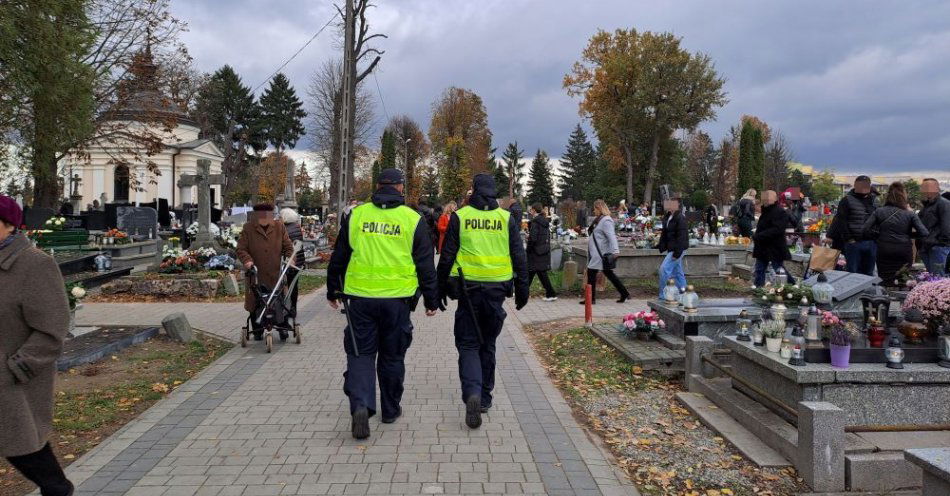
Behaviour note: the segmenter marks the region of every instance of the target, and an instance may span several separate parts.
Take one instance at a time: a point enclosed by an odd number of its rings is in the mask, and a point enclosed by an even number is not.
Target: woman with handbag
[[[0,456],[5,457],[14,468],[39,487],[42,496],[68,496],[74,493],[73,485],[66,477],[48,441],[53,425],[54,389],[56,374],[56,361],[60,357],[69,322],[69,306],[62,277],[55,261],[47,254],[33,247],[29,239],[17,229],[23,222],[22,210],[12,198],[0,195],[0,286],[7,288],[0,299],[0,387]]]
[[[863,235],[865,239],[874,240],[877,246],[876,268],[884,286],[896,286],[895,275],[901,268],[912,265],[914,259],[912,238],[925,237],[930,233],[915,213],[909,209],[905,187],[902,182],[893,182],[888,189],[884,206],[875,210],[867,219],[863,227]]]
[[[683,267],[683,258],[689,245],[688,232],[688,224],[680,208],[680,203],[678,199],[668,199],[663,202],[665,213],[662,222],[662,230],[657,247],[661,253],[667,253],[659,268],[659,299],[663,297],[662,293],[668,279],[673,279],[678,288],[685,289],[687,284]]]
[[[609,209],[603,200],[598,200],[594,203],[593,212],[596,217],[588,229],[589,236],[588,245],[587,283],[596,289],[597,272],[603,271],[604,275],[614,286],[621,295],[616,303],[623,303],[630,298],[630,293],[613,271],[616,266],[617,257],[620,251],[613,220],[610,215]],[[596,290],[592,290],[592,304],[596,304]],[[580,301],[582,305],[586,301]]]

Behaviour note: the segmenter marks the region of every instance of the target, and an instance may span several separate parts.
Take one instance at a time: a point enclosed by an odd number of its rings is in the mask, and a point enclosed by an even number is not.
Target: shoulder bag
[[[597,250],[602,262],[603,270],[607,271],[615,269],[617,261],[615,253],[609,253],[605,255],[601,250],[597,241],[596,236],[596,228],[591,235],[593,238],[594,245]]]

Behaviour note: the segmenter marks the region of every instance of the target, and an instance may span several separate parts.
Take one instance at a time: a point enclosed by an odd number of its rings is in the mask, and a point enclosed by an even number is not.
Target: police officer
[[[459,371],[463,401],[466,407],[465,424],[474,429],[482,424],[481,414],[491,409],[494,384],[496,339],[500,334],[507,314],[503,308],[504,299],[513,293],[518,311],[527,304],[529,293],[526,257],[520,234],[520,218],[500,208],[496,200],[495,181],[491,175],[481,173],[474,178],[473,190],[467,205],[451,215],[438,268],[441,300],[447,296],[460,300],[455,316],[455,341],[459,356]]]
[[[332,308],[337,309],[341,298],[347,299],[349,323],[344,332],[344,346],[347,356],[347,370],[344,375],[344,392],[349,397],[353,438],[364,439],[370,436],[368,419],[376,413],[376,380],[378,375],[383,423],[392,423],[403,413],[400,405],[405,374],[404,356],[411,343],[413,326],[410,321],[410,314],[421,292],[428,317],[432,316],[439,306],[436,273],[432,254],[433,249],[425,220],[417,213],[404,205],[402,173],[396,169],[386,169],[381,172],[372,202],[353,208],[342,223],[328,267],[327,297]]]

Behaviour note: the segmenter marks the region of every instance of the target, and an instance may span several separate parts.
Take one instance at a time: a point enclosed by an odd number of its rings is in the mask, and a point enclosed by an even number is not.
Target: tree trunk
[[[57,173],[57,167],[56,152],[52,130],[56,124],[54,116],[57,109],[52,109],[49,101],[43,94],[36,94],[34,98],[34,123],[33,152],[31,168],[34,180],[34,192],[33,207],[45,207],[58,210],[60,195]]]
[[[626,200],[628,205],[633,205],[633,187],[634,179],[633,181],[634,171],[633,156],[632,147],[628,144],[621,145],[622,146],[626,168]]]
[[[644,202],[649,205],[652,201],[652,194],[654,186],[654,176],[655,176],[658,163],[658,156],[661,134],[658,130],[654,135],[651,147],[651,154],[645,186],[644,197]]]

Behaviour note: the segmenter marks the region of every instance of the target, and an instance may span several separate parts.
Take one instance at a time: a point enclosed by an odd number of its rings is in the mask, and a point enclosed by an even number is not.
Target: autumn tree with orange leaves
[[[728,102],[723,91],[724,80],[719,77],[709,56],[701,53],[690,53],[681,47],[681,39],[670,33],[639,32],[634,29],[619,29],[611,33],[601,30],[591,38],[579,61],[574,64],[572,72],[564,77],[563,85],[571,96],[580,96],[579,113],[590,119],[600,139],[619,151],[626,170],[626,198],[632,205],[637,151],[647,149],[648,160],[644,191],[644,201],[649,203],[652,199],[661,142],[669,138],[672,132],[679,129],[694,130],[701,122],[715,117],[715,109]]]
[[[434,159],[438,168],[442,193],[445,199],[461,200],[473,175],[486,171],[486,159],[489,155],[492,135],[487,123],[487,113],[481,97],[469,90],[450,86],[433,104],[433,114],[428,134]]]

